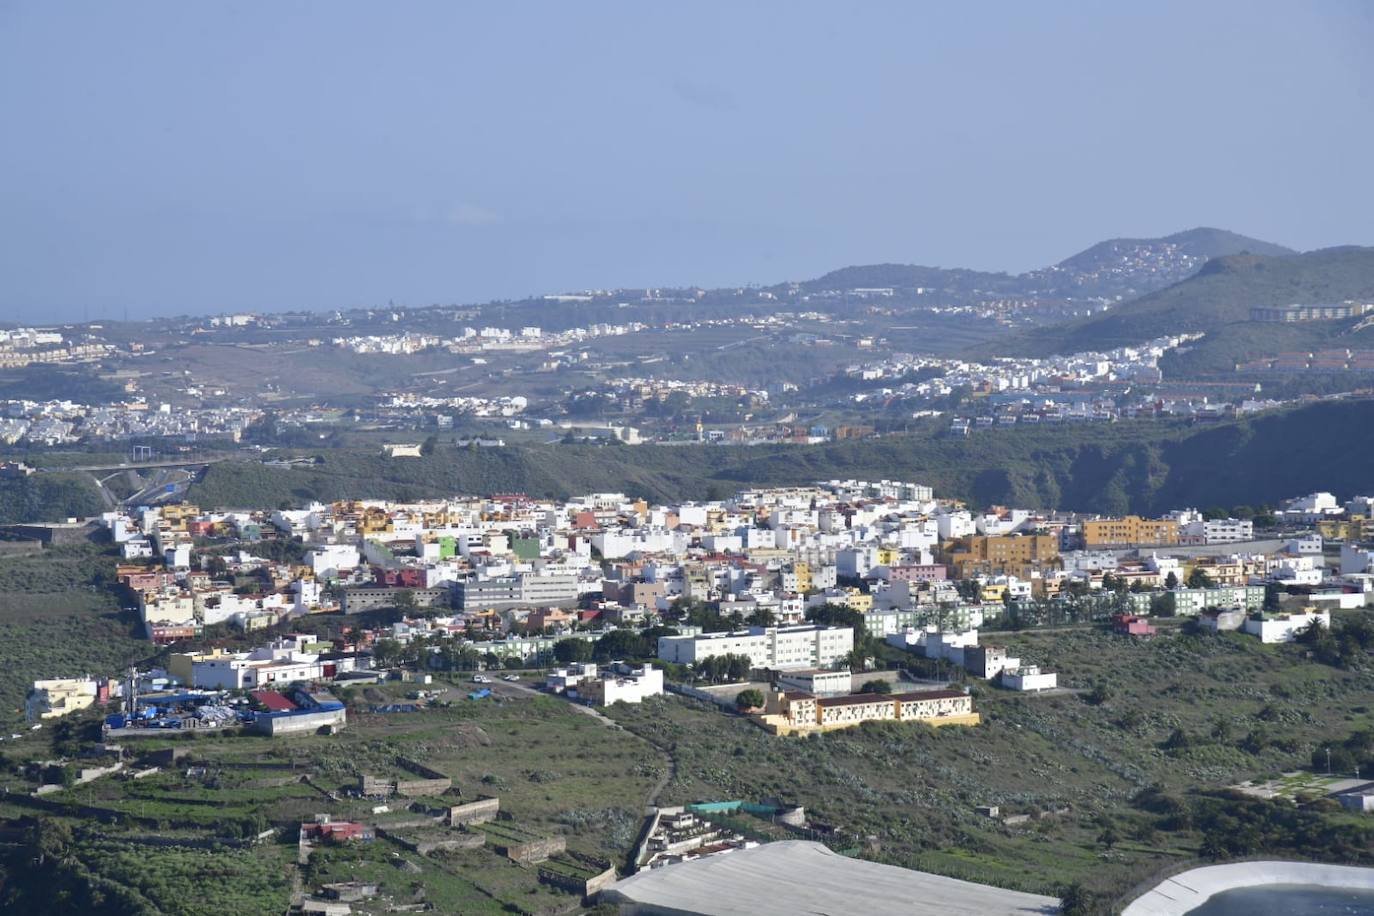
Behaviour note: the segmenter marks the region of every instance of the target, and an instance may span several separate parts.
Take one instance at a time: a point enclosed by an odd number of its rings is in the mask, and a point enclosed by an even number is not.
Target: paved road
[[[110,463],[83,466],[39,468],[41,472],[99,471],[115,471],[127,469],[172,468],[194,467],[212,464],[227,460],[229,456],[218,456],[206,458],[190,458],[179,460],[165,460],[144,462]]]

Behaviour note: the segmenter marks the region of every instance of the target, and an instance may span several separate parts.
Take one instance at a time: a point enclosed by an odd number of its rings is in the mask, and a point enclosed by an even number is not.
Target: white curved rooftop
[[[1202,905],[1212,896],[1228,890],[1265,885],[1318,885],[1326,887],[1374,890],[1374,868],[1296,862],[1256,861],[1201,867],[1168,878],[1129,904],[1122,912],[1122,916],[1181,916]]]
[[[1052,897],[1018,892],[839,855],[821,844],[807,841],[780,841],[644,871],[620,881],[602,893],[601,901],[622,904],[622,912],[647,916],[838,916],[860,913],[870,916],[1029,916],[1058,913],[1059,901]]]

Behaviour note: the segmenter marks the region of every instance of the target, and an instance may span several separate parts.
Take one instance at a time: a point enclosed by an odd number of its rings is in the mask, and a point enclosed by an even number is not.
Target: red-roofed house
[[[285,712],[292,711],[297,708],[296,704],[277,691],[252,691],[249,696],[272,712]]]

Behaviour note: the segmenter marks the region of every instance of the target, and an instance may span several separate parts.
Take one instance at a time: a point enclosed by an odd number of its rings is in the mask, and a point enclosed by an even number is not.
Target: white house
[[[1019,691],[1037,691],[1055,688],[1057,684],[1057,674],[1050,672],[1042,672],[1038,666],[1031,665],[1014,668],[1004,669],[1000,676],[1001,685],[1008,689]]]
[[[639,703],[646,698],[664,694],[663,671],[650,665],[634,667],[620,663],[616,663],[602,671],[599,677],[584,681],[575,688],[579,697],[595,705],[606,706],[618,702]]]
[[[1310,610],[1305,612],[1271,616],[1257,615],[1246,618],[1243,628],[1244,632],[1258,637],[1262,643],[1280,643],[1293,641],[1299,633],[1315,623],[1330,629],[1330,612]]]
[[[1303,521],[1317,521],[1326,517],[1339,514],[1343,511],[1336,498],[1333,494],[1325,492],[1318,492],[1288,501],[1284,507],[1285,514],[1294,516]]]

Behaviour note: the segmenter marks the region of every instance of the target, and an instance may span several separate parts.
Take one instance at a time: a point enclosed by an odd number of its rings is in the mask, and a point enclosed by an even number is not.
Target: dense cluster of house
[[[365,354],[409,355],[436,348],[443,348],[453,353],[476,353],[501,350],[524,352],[579,344],[599,337],[620,336],[646,330],[649,326],[639,321],[615,324],[601,323],[558,331],[548,331],[535,326],[528,326],[513,330],[499,327],[463,328],[456,336],[446,337],[408,332],[388,335],[362,335],[333,338],[333,346]]]
[[[1097,516],[1000,508],[976,513],[910,482],[835,480],[805,486],[743,490],[726,500],[657,505],[610,492],[557,501],[510,495],[404,503],[353,501],[291,509],[208,512],[187,503],[107,513],[99,521],[125,556],[117,575],[153,642],[174,645],[224,625],[250,631],[315,613],[354,615],[383,610],[327,641],[300,634],[275,637],[250,650],[188,649],[167,654],[160,687],[225,696],[287,697],[293,709],[261,708],[263,727],[288,731],[343,714],[340,706],[323,710],[289,699],[304,684],[369,682],[379,676],[374,658],[422,639],[424,651],[471,662],[450,667],[553,666],[558,643],[574,633],[589,638],[667,623],[674,629],[653,634],[658,664],[566,663],[547,677],[546,689],[596,705],[641,701],[665,691],[664,670],[739,666],[771,687],[756,714],[777,733],[805,732],[876,720],[972,723],[978,716],[963,691],[853,694],[848,670],[864,668],[860,636],[1017,691],[1054,690],[1058,676],[979,638],[1007,615],[1053,621],[1056,609],[1085,607],[1121,635],[1150,637],[1154,615],[1196,617],[1204,630],[1245,632],[1267,643],[1291,641],[1310,626],[1330,626],[1330,611],[1365,606],[1374,594],[1374,496],[1347,499],[1320,492],[1290,500],[1271,514],[1285,536],[1257,542],[1252,520],[1179,510],[1157,518]],[[120,684],[96,678],[51,678],[35,682],[26,710],[32,720],[62,715],[121,696]],[[181,718],[199,722],[201,701]],[[1326,549],[1327,540],[1340,542],[1339,558]]]
[[[248,426],[263,414],[260,409],[234,406],[197,408],[151,403],[140,395],[123,401],[104,404],[90,404],[65,400],[38,401],[15,399],[0,401],[0,443],[11,444],[59,445],[92,440],[123,440],[154,437],[222,437],[237,441]]]
[[[37,363],[63,363],[93,360],[103,357],[113,349],[109,345],[91,340],[87,334],[79,340],[67,340],[60,331],[48,328],[19,327],[10,329],[0,329],[0,368],[15,368]]]
[[[1010,607],[1109,598],[1118,613],[1193,615],[1212,609],[1262,611],[1267,588],[1299,589],[1316,608],[1354,607],[1374,591],[1374,551],[1360,545],[1371,533],[1374,499],[1359,496],[1343,503],[1325,492],[1294,499],[1274,514],[1290,533],[1281,539],[1255,542],[1253,521],[1179,510],[1158,518],[1096,516],[999,508],[977,513],[910,482],[830,481],[812,486],[744,490],[726,500],[657,506],[612,492],[553,502],[514,495],[404,503],[353,501],[291,509],[208,512],[186,504],[108,513],[101,520],[127,561],[117,572],[155,643],[177,642],[219,623],[252,630],[305,614],[424,608],[432,619],[421,626],[500,642],[536,661],[541,637],[589,628],[644,625],[703,604],[753,630],[699,634],[689,628],[659,644],[663,659],[691,665],[712,654],[746,654],[765,667],[831,666],[853,648],[840,637],[805,625],[809,609],[838,604],[860,615],[865,633],[880,638],[929,629],[961,633],[995,621]],[[1325,537],[1344,541],[1339,567],[1325,563]]]

